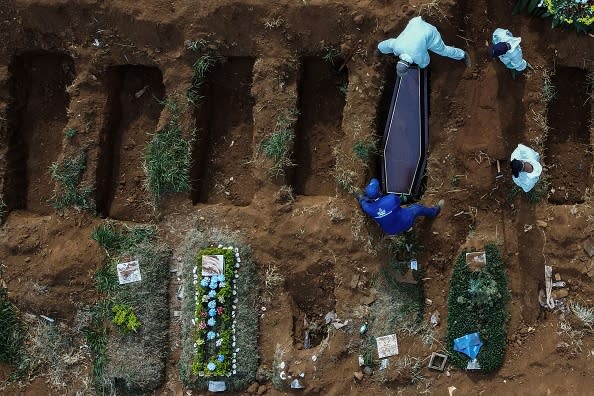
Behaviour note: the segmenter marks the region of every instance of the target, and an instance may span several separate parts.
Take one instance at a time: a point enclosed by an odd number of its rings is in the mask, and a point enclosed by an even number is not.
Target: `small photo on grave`
[[[134,261],[122,263],[117,264],[117,268],[118,278],[119,284],[126,284],[134,282],[141,281],[140,267],[138,260],[134,260]]]
[[[224,274],[224,255],[203,255],[202,258],[202,268],[201,272],[202,276],[207,276],[220,275]]]

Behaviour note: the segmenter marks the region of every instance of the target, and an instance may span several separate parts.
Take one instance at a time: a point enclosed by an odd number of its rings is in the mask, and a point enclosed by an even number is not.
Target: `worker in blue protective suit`
[[[509,69],[511,69],[513,78],[525,71],[527,67],[531,67],[525,59],[524,61],[522,50],[520,46],[521,38],[519,37],[514,37],[510,31],[502,28],[498,28],[493,32],[492,41],[493,45],[489,47],[488,52],[489,56],[493,58],[498,57],[501,62]]]
[[[401,207],[401,202],[399,197],[395,194],[390,194],[382,195],[380,191],[380,185],[378,180],[373,178],[365,189],[365,194],[358,197],[359,204],[364,212],[375,220],[386,234],[395,235],[411,229],[415,220],[418,216],[435,217],[439,214],[444,204],[443,199],[434,207],[428,207],[418,204],[414,204],[407,207]]]
[[[512,179],[514,183],[523,189],[523,191],[528,192],[536,185],[542,172],[542,167],[539,161],[539,154],[534,150],[522,144],[518,144],[517,148],[512,152],[510,160],[510,166],[512,170]]]
[[[457,60],[464,60],[467,67],[471,67],[471,62],[469,54],[465,51],[458,48],[445,45],[436,27],[424,21],[420,16],[411,19],[404,30],[395,38],[385,40],[379,43],[377,49],[383,54],[388,54],[392,53],[399,58],[397,65],[397,72],[398,76],[404,75],[412,64],[416,64],[421,68],[427,67],[430,62],[430,57],[428,51]]]

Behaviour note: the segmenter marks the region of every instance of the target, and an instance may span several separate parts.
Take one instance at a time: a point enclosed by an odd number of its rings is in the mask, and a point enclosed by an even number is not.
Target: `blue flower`
[[[200,283],[202,287],[204,287],[208,286],[208,285],[210,281],[208,277],[204,277],[206,278],[202,278],[201,283]]]
[[[208,302],[208,308],[216,308],[216,301],[214,300],[212,300]]]
[[[210,310],[209,308],[208,315],[209,317],[213,317],[216,316],[216,310],[215,308],[211,308]]]
[[[216,364],[212,362],[211,362],[207,364],[207,369],[211,371],[214,371],[216,368]]]
[[[222,273],[221,275],[218,275],[218,280],[219,282],[223,282],[225,281],[225,277]]]
[[[220,354],[217,356],[218,361],[223,362],[224,360],[224,355]]]
[[[208,297],[211,298],[215,298],[217,293],[216,292],[215,290],[211,290],[208,294]]]
[[[210,330],[207,334],[207,339],[210,340],[214,339],[216,335],[215,332],[211,331]]]
[[[213,327],[216,323],[216,320],[214,318],[210,318],[210,320],[209,318],[207,322],[208,326],[209,326]]]
[[[217,282],[210,282],[209,287],[211,289],[216,289],[217,287]]]

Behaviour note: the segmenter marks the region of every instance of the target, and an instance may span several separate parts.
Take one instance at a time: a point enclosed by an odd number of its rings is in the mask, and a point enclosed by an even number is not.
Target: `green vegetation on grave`
[[[20,377],[26,373],[29,367],[29,360],[23,345],[24,340],[26,335],[18,316],[16,308],[8,299],[6,290],[0,287],[0,361],[4,362],[12,366],[15,370],[11,375],[10,379],[15,379]]]
[[[204,54],[197,59],[194,63],[192,67],[194,73],[192,80],[191,85],[186,94],[187,101],[195,107],[204,97],[200,94],[200,89],[204,82],[207,73],[216,62],[216,58],[212,55],[208,54]]]
[[[193,389],[207,389],[209,380],[224,380],[228,390],[243,390],[254,381],[259,362],[257,341],[258,323],[258,315],[256,304],[260,283],[257,275],[255,263],[251,260],[251,247],[236,244],[237,237],[216,229],[205,231],[194,231],[187,237],[184,247],[184,266],[183,271],[184,293],[182,305],[182,325],[183,349],[180,358],[180,377],[185,385]],[[201,285],[206,283],[200,273],[201,258],[203,254],[224,254],[226,263],[234,258],[229,250],[222,247],[211,246],[219,243],[227,247],[237,248],[241,260],[239,268],[226,267],[224,280],[217,279],[217,284],[214,289],[210,287],[214,277],[209,277],[207,287]],[[209,309],[221,310],[216,312],[212,326],[207,323],[203,313]],[[233,318],[233,311],[235,323],[234,334],[228,324]],[[235,345],[228,351],[228,343],[235,336]],[[208,288],[216,294],[212,298],[205,294]],[[217,301],[215,309],[207,306],[212,301]],[[197,273],[195,285],[193,272],[195,267]],[[201,329],[200,324],[204,320],[206,327]],[[231,294],[233,282],[236,294]],[[213,332],[214,336],[209,339],[208,332]],[[235,356],[229,359],[235,350]]]
[[[455,339],[470,333],[478,332],[483,343],[477,358],[483,372],[491,372],[498,369],[502,364],[504,359],[506,346],[506,325],[509,318],[506,306],[510,299],[507,276],[502,259],[495,244],[486,244],[485,249],[487,262],[484,268],[473,272],[466,265],[466,251],[462,252],[458,258],[451,277],[448,298],[448,318],[446,338],[446,347],[453,365],[460,368],[466,368],[469,359],[466,355],[453,351],[453,343]]]
[[[145,149],[143,164],[146,176],[146,188],[151,194],[156,205],[164,194],[189,191],[191,187],[190,176],[192,138],[184,139],[179,119],[179,111],[178,106],[173,100],[168,100],[163,103],[169,109],[170,118],[166,125],[155,133]]]
[[[377,143],[363,140],[357,140],[353,146],[353,152],[358,159],[367,167],[368,165],[372,154],[377,153],[376,144]]]
[[[545,18],[552,17],[552,27],[563,26],[574,28],[578,31],[584,33],[592,30],[594,23],[594,6],[591,1],[563,0],[518,0],[513,10],[513,14],[526,12],[537,17]]]
[[[86,331],[87,342],[93,356],[92,375],[95,386],[102,392],[122,392],[126,393],[149,392],[159,387],[164,378],[165,363],[167,356],[167,340],[169,316],[167,290],[169,271],[168,262],[172,252],[167,247],[159,245],[156,240],[156,229],[152,226],[135,226],[131,227],[110,221],[106,221],[95,229],[92,236],[105,250],[107,255],[107,262],[96,274],[97,290],[106,297],[92,308],[92,317]],[[142,281],[119,285],[117,274],[117,263],[138,260]]]
[[[323,48],[322,58],[324,61],[334,65],[334,61],[335,59],[340,53],[336,48],[330,47],[327,47]]]
[[[286,169],[295,165],[292,161],[291,157],[294,140],[294,125],[297,119],[298,113],[297,109],[285,114],[281,114],[277,115],[276,125],[273,133],[262,141],[261,146],[265,155],[272,160],[272,164],[269,170],[272,176],[278,177],[285,175]]]
[[[525,192],[518,186],[514,184],[513,185],[510,192],[508,193],[507,200],[511,203],[519,195],[524,196],[529,202],[534,204],[538,203],[544,199],[548,198],[550,184],[546,175],[542,174],[540,180],[536,184],[529,192]]]
[[[76,136],[77,132],[77,130],[71,127],[69,127],[68,129],[67,127],[65,134],[69,142]]]
[[[86,210],[92,210],[94,209],[91,197],[93,189],[89,186],[79,186],[86,167],[87,154],[83,151],[77,155],[65,158],[62,162],[55,162],[50,167],[50,173],[52,177],[58,184],[58,188],[55,192],[51,200],[54,207],[60,210],[68,208],[78,208]]]

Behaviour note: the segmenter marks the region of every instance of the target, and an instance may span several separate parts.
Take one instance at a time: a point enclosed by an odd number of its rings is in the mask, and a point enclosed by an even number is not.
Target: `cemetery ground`
[[[0,377],[3,394],[149,393],[174,395],[203,393],[200,378],[188,379],[195,311],[187,304],[194,295],[192,272],[198,252],[211,244],[237,247],[245,264],[237,269],[238,316],[235,332],[238,338],[236,394],[281,394],[291,392],[290,381],[298,378],[307,394],[446,394],[454,386],[456,394],[587,394],[593,387],[594,261],[586,249],[594,233],[594,65],[592,36],[550,27],[550,20],[511,15],[514,1],[349,0],[337,4],[319,1],[267,1],[167,2],[10,0],[0,3],[0,310],[2,322]],[[394,59],[374,54],[376,42],[400,32],[410,18],[419,14],[438,27],[446,43],[469,50],[473,68],[433,55],[430,63],[430,140],[426,189],[421,202],[431,206],[443,197],[447,204],[438,218],[420,220],[406,236],[388,239],[361,213],[353,194],[379,173],[379,147],[394,79]],[[462,252],[486,249],[505,273],[509,293],[499,292],[504,327],[495,340],[505,353],[493,372],[467,372],[448,362],[444,373],[426,368],[432,352],[450,353],[448,303],[452,275]],[[519,142],[540,151],[545,177],[531,194],[515,189],[505,163],[503,179],[495,179],[495,159],[506,159]],[[507,28],[522,39],[523,53],[534,69],[514,82],[509,71],[486,55],[487,42],[495,27]],[[567,283],[566,311],[545,312],[539,308],[538,293],[543,286],[545,263]],[[397,334],[399,352],[382,371],[374,337]],[[114,264],[139,259],[142,282],[118,285]],[[419,264],[416,285],[395,282],[413,257]],[[429,317],[438,311],[442,323],[433,328]]]

